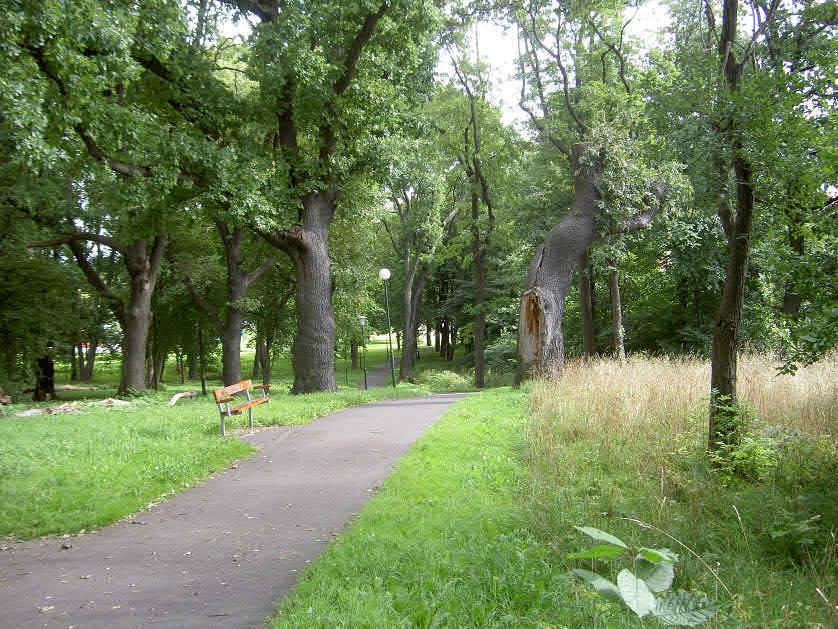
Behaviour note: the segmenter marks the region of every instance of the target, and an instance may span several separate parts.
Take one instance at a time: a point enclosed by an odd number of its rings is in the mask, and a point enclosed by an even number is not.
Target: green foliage
[[[617,537],[593,527],[577,527],[577,530],[597,541],[603,541],[607,544],[592,547],[586,551],[568,554],[566,559],[587,559],[610,560],[620,557],[632,561],[633,572],[625,567],[618,572],[616,584],[594,572],[582,569],[573,569],[572,573],[586,581],[605,597],[621,601],[640,618],[652,615],[668,626],[697,626],[708,621],[716,613],[716,606],[705,595],[682,591],[667,593],[674,579],[673,565],[679,561],[678,555],[667,549],[631,548]]]

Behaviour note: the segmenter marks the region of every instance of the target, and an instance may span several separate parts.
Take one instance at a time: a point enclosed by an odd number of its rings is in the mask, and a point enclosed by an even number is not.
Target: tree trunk
[[[449,361],[453,361],[454,358],[457,340],[457,328],[453,322],[449,322],[448,330],[449,338],[447,348],[447,352],[446,359]]]
[[[802,259],[805,252],[805,241],[801,226],[800,213],[795,209],[786,212],[787,220],[787,225],[788,243],[791,250],[798,259]],[[801,298],[800,294],[796,289],[794,282],[790,280],[786,283],[783,300],[783,313],[791,318],[792,320],[797,318],[799,314],[801,303]]]
[[[292,257],[296,273],[296,310],[297,332],[292,347],[292,360],[294,371],[294,382],[291,393],[306,393],[318,391],[336,391],[334,347],[335,343],[335,326],[331,299],[332,291],[331,267],[328,252],[328,229],[326,224],[296,229],[295,238],[298,242]]]
[[[198,326],[198,340],[199,360],[200,376],[202,395],[207,395],[206,376],[206,371],[207,365],[206,354],[203,339],[203,333],[200,324]]]
[[[16,378],[17,356],[17,341],[14,335],[7,331],[4,335],[4,352],[6,376],[9,382],[14,382]]]
[[[358,367],[358,341],[354,339],[350,341],[350,347],[351,369],[355,371]]]
[[[265,342],[264,351],[262,355],[262,384],[269,385],[272,381],[272,367],[273,345],[274,340],[272,332],[266,339]]]
[[[131,288],[123,325],[123,343],[122,378],[119,390],[123,395],[133,389],[139,391],[146,389],[145,365],[150,326],[152,320],[151,299],[153,292],[154,282],[149,273],[144,241],[140,241],[142,245],[142,255],[136,256],[134,265],[129,265]],[[139,255],[139,249],[134,242],[133,248]]]
[[[442,317],[440,324],[440,337],[439,352],[441,357],[447,358],[449,351],[450,338],[449,331],[449,322],[447,317]]]
[[[198,358],[196,352],[193,350],[188,353],[186,358],[188,373],[188,379],[192,381],[198,378]]]
[[[432,337],[432,324],[429,320],[425,325],[425,336],[426,346],[430,348],[433,344]]]
[[[263,336],[259,331],[256,336],[254,359],[251,374],[251,379],[258,379],[261,373],[264,360],[265,344]]]
[[[708,448],[718,450],[724,445],[736,445],[741,437],[738,423],[736,378],[740,331],[752,234],[754,199],[752,166],[744,156],[744,146],[737,123],[740,113],[734,109],[728,116],[726,134],[731,138],[732,168],[736,186],[735,217],[731,215],[729,202],[720,203],[718,210],[728,241],[728,259],[722,297],[714,328],[711,358],[711,397],[708,427]],[[724,97],[735,103],[735,95],[738,91],[738,83],[748,59],[737,60],[734,47],[737,37],[739,3],[734,0],[726,0],[723,5],[723,17],[719,45],[719,52],[724,81],[723,85]]]
[[[241,381],[241,336],[243,324],[243,313],[235,306],[229,305],[221,337],[222,345],[223,380],[225,387]]]
[[[479,388],[485,387],[485,340],[486,318],[485,308],[486,290],[486,276],[485,259],[479,224],[479,200],[476,188],[472,192],[471,199],[472,227],[472,245],[474,281],[475,286],[474,299],[475,318],[473,334],[474,344],[474,365],[475,369],[474,378],[475,386]]]
[[[750,250],[754,197],[751,166],[739,154],[732,160],[736,179],[736,218],[728,237],[729,252],[723,294],[714,329],[711,359],[711,400],[708,433],[708,443],[712,451],[725,444],[736,444],[739,438],[735,407],[737,400],[737,363],[741,322]],[[741,151],[743,147],[737,146],[734,150]]]
[[[434,330],[434,351],[439,354],[441,354],[441,350],[442,320],[437,318]]]
[[[616,268],[612,268],[609,273],[609,278],[610,298],[612,314],[612,328],[613,348],[615,357],[621,361],[625,361],[626,356],[624,338],[624,330],[622,320],[622,311],[620,290],[619,283],[619,273]]]
[[[588,360],[597,354],[594,325],[593,290],[593,286],[592,269],[586,255],[579,272],[579,291],[583,349],[583,357]]]
[[[419,322],[419,314],[421,307],[422,294],[426,280],[426,275],[418,273],[417,263],[406,264],[405,288],[403,295],[403,305],[405,325],[403,343],[403,350],[401,354],[399,368],[399,381],[403,382],[407,381],[412,377],[412,373],[415,363],[417,348],[417,333]]]
[[[82,345],[79,345],[79,379],[83,382],[88,382],[92,380],[94,370],[97,348],[99,340],[94,336],[87,345],[87,349],[85,351]]]
[[[574,200],[569,213],[548,234],[537,250],[529,269],[527,290],[522,294],[520,306],[518,348],[519,368],[515,380],[519,382],[530,375],[556,376],[560,372],[564,362],[564,343],[562,327],[565,297],[572,283],[574,273],[585,261],[587,251],[596,238],[594,219],[600,194],[597,188],[598,173],[592,168],[580,168],[580,159],[590,145],[586,142],[573,145],[572,167],[574,172]]]
[[[71,345],[70,352],[70,381],[73,382],[78,380],[78,368],[77,355],[76,351],[77,347],[75,343]]]

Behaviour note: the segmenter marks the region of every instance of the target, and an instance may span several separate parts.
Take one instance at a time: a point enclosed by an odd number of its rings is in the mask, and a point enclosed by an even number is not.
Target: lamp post
[[[388,326],[388,344],[391,374],[393,387],[396,387],[395,369],[394,362],[394,358],[392,346],[391,329],[391,322],[389,302],[389,294],[388,281],[392,275],[388,268],[382,268],[379,272],[379,278],[384,282],[386,308],[387,312]]]
[[[358,319],[361,327],[362,333],[362,366],[364,377],[364,389],[367,390],[368,388],[367,376],[366,357],[366,343],[365,326],[367,322],[367,317],[364,315],[359,315]]]

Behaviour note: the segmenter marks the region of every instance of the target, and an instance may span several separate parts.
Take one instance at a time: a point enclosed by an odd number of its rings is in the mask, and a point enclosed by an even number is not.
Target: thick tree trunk
[[[152,277],[148,258],[145,253],[146,245],[145,241],[139,241],[128,248],[131,253],[126,255],[126,262],[129,271],[131,287],[123,324],[123,347],[122,378],[119,390],[124,394],[131,390],[146,390],[146,376],[145,371],[146,353],[152,316],[151,303],[156,277]],[[130,255],[131,262],[127,261]]]
[[[553,376],[559,374],[564,362],[564,343],[562,327],[565,297],[572,283],[574,272],[584,263],[587,251],[596,238],[594,219],[600,194],[597,188],[597,173],[580,166],[580,158],[589,146],[588,142],[573,145],[572,167],[575,173],[574,184],[574,200],[569,213],[548,234],[537,250],[529,269],[527,290],[522,294],[520,307],[518,348],[519,368],[516,378],[518,382],[531,375]]]
[[[334,347],[335,343],[335,326],[331,299],[332,291],[331,267],[328,251],[328,230],[325,224],[295,230],[295,239],[299,242],[292,256],[296,273],[296,311],[297,331],[292,348],[292,360],[294,371],[294,382],[291,393],[306,393],[318,391],[336,391]]]
[[[437,319],[435,324],[434,331],[434,350],[436,353],[441,354],[441,346],[442,324],[442,319]]]
[[[449,321],[448,332],[449,337],[449,341],[447,345],[447,352],[446,359],[449,361],[453,361],[455,354],[456,347],[457,341],[457,328],[454,323]]]
[[[736,219],[730,227],[728,238],[729,252],[722,298],[714,329],[711,359],[711,399],[708,434],[709,447],[712,451],[723,445],[737,443],[740,435],[736,424],[737,380],[737,363],[740,331],[750,251],[754,200],[751,165],[737,154],[732,162],[736,179]],[[742,151],[738,145],[735,150]]]
[[[228,309],[221,337],[222,346],[223,379],[225,387],[241,381],[241,336],[243,324],[243,314],[238,308],[231,305]]]
[[[597,353],[594,324],[593,280],[591,266],[586,256],[579,272],[579,290],[582,336],[583,344],[583,358],[588,359],[595,357]]]
[[[622,309],[619,282],[619,274],[618,269],[614,268],[609,271],[609,279],[610,297],[612,316],[612,335],[614,356],[621,361],[625,361],[626,355],[625,351],[624,330],[622,320]]]
[[[432,324],[429,320],[425,325],[425,336],[426,346],[430,348],[433,344],[432,335]]]

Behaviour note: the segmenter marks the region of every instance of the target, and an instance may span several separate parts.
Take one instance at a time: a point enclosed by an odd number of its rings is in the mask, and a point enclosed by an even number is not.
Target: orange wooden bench
[[[253,428],[253,407],[269,402],[268,391],[272,385],[252,385],[252,380],[244,380],[236,384],[214,390],[214,398],[218,406],[220,417],[220,430],[222,437],[225,433],[225,418],[240,414],[246,410],[248,414],[250,428]],[[261,395],[255,398],[251,397],[251,389],[261,389]],[[231,403],[242,400],[242,403],[231,407]],[[235,396],[244,394],[244,398]]]

